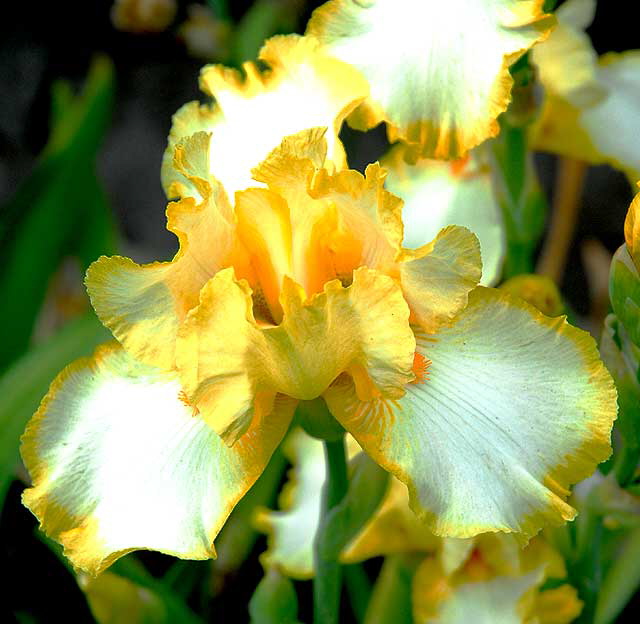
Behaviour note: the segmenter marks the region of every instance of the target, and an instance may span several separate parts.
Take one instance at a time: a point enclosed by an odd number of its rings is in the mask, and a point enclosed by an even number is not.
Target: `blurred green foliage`
[[[1,325],[11,330],[4,335],[0,354],[0,372],[28,348],[37,316],[45,298],[49,281],[65,256],[76,255],[84,267],[99,255],[115,251],[115,228],[103,190],[95,176],[96,155],[110,121],[114,92],[113,64],[105,57],[97,57],[91,68],[81,95],[74,96],[68,83],[60,82],[54,86],[53,95],[50,138],[32,173],[22,184],[13,198],[0,212],[0,260],[3,270],[0,276],[0,290],[3,294],[3,304],[0,316]]]

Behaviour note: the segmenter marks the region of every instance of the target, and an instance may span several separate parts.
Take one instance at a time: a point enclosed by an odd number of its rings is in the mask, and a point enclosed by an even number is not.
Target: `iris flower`
[[[512,79],[508,67],[533,46],[548,37],[556,18],[543,12],[543,0],[456,0],[448,2],[437,0],[331,0],[315,10],[305,33],[318,39],[330,54],[358,69],[369,83],[370,94],[349,117],[349,123],[359,129],[368,129],[386,120],[390,142],[402,139],[408,146],[406,156],[412,162],[421,157],[445,159],[462,157],[470,148],[499,133],[497,117],[506,110],[511,98]]]
[[[61,543],[73,565],[94,575],[131,550],[145,548],[194,559],[215,556],[213,541],[235,504],[254,483],[286,433],[297,403],[323,397],[333,416],[374,460],[408,486],[411,508],[435,534],[465,537],[488,531],[518,532],[526,539],[546,524],[561,524],[576,513],[565,501],[569,485],[588,475],[610,454],[610,432],[616,412],[616,392],[588,334],[491,288],[477,286],[482,270],[476,236],[461,226],[446,226],[431,242],[415,250],[404,249],[400,200],[383,188],[385,171],[375,163],[361,173],[327,167],[328,131],[315,128],[288,137],[251,172],[257,187],[237,191],[233,207],[210,169],[210,133],[199,132],[175,144],[173,168],[184,197],[168,206],[169,227],[179,236],[180,249],[173,261],[140,266],[125,258],[100,258],[88,271],[86,282],[95,311],[117,340],[69,366],[55,380],[23,437],[22,455],[34,482],[23,497],[46,533]]]
[[[523,550],[512,535],[486,533],[470,539],[440,538],[432,534],[409,508],[407,488],[392,476],[382,503],[362,529],[346,547],[341,556],[343,563],[361,562],[372,557],[411,553],[414,560],[422,558],[412,580],[412,602],[414,621],[462,624],[470,621],[563,624],[570,622],[580,613],[582,604],[575,589],[566,583],[567,572],[562,558],[542,536],[534,537]],[[293,579],[306,579],[314,576],[313,545],[319,520],[321,492],[326,472],[322,443],[295,429],[286,439],[285,450],[293,464],[292,474],[281,495],[281,511],[262,511],[258,517],[258,526],[269,533],[269,549],[261,559],[267,566],[275,566]],[[353,439],[348,438],[349,455],[356,456],[361,450]],[[542,589],[543,583],[552,579],[553,589]]]

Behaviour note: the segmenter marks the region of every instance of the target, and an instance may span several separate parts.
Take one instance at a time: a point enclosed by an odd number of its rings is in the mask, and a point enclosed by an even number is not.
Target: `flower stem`
[[[323,491],[320,522],[314,547],[315,568],[316,572],[314,580],[314,624],[336,624],[339,620],[340,599],[342,580],[342,571],[337,555],[330,553],[330,549],[325,548],[325,544],[331,537],[326,529],[330,526],[327,520],[329,514],[343,499],[347,491],[348,484],[346,451],[344,435],[338,439],[324,442],[325,454],[327,470],[325,484]]]
[[[587,166],[584,162],[569,158],[563,158],[560,162],[557,178],[553,209],[549,232],[538,262],[537,272],[548,276],[557,283],[561,281],[564,271],[569,249],[573,238],[579,212],[583,188],[587,170]]]

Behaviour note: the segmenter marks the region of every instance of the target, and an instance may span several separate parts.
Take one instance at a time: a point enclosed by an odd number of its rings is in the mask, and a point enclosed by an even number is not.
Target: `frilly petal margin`
[[[482,277],[480,283],[486,286],[495,285],[499,280],[506,251],[506,238],[502,212],[494,192],[490,167],[484,163],[480,148],[470,151],[467,158],[451,162],[444,162],[426,159],[409,166],[404,156],[407,146],[398,143],[381,159],[381,164],[388,172],[385,184],[387,189],[403,200],[402,219],[404,226],[404,246],[412,249],[420,247],[435,237],[441,229],[448,225],[456,225],[466,227],[477,235],[481,246],[482,262]]]
[[[328,163],[340,170],[346,165],[346,156],[338,135],[344,118],[369,94],[368,83],[355,68],[327,54],[316,40],[296,35],[274,36],[266,42],[258,55],[258,62],[243,63],[242,72],[219,65],[206,65],[201,72],[200,83],[202,90],[216,100],[211,107],[190,103],[175,115],[163,166],[163,185],[170,195],[189,191],[178,181],[177,186],[170,164],[172,146],[185,136],[201,130],[211,132],[210,161],[211,172],[222,184],[231,199],[236,191],[256,185],[249,173],[281,142],[282,138],[312,127],[327,127]]]
[[[549,319],[524,302],[492,289],[479,287],[470,294],[468,307],[447,327],[432,336],[417,332],[417,351],[432,362],[423,383],[410,384],[405,395],[396,401],[359,402],[351,384],[334,384],[324,395],[332,413],[377,462],[408,485],[412,508],[438,536],[467,537],[490,531],[516,532],[523,541],[538,532],[542,525],[559,525],[575,516],[575,511],[565,502],[568,486],[588,476],[610,453],[610,434],[617,410],[615,385],[598,356],[595,343],[588,334],[567,324],[564,318]]]
[[[480,246],[477,237],[466,228],[458,226],[449,226],[442,229],[434,240],[416,250],[403,250],[399,257],[399,274],[402,291],[411,311],[411,320],[428,333],[435,333],[439,327],[448,324],[467,304],[469,293],[477,286],[482,274],[482,264]]]
[[[439,0],[375,0],[364,2],[348,0],[331,0],[314,11],[305,33],[319,39],[331,54],[359,69],[370,83],[371,95],[348,120],[360,129],[367,129],[383,121],[387,122],[390,141],[403,140],[412,146],[407,155],[413,163],[420,156],[441,159],[458,158],[487,138],[494,136],[499,132],[497,117],[508,107],[512,82],[508,67],[532,46],[547,37],[555,21],[554,17],[543,13],[543,0],[458,0],[444,3]]]
[[[231,449],[200,419],[195,417],[193,408],[187,404],[176,377],[133,360],[117,344],[99,346],[93,357],[78,360],[60,372],[23,435],[21,453],[34,485],[23,493],[24,504],[35,514],[46,534],[60,543],[75,568],[96,575],[120,557],[135,549],[150,549],[184,558],[203,559],[215,556],[213,541],[232,509],[259,476],[286,431],[296,402],[278,396],[268,419],[257,419]]]
[[[233,444],[252,421],[254,414],[265,410],[277,392],[303,401],[318,397],[336,377],[346,370],[354,372],[362,396],[400,396],[406,383],[411,381],[415,342],[408,320],[409,310],[396,283],[389,277],[365,268],[354,270],[352,285],[344,288],[338,279],[327,283],[323,291],[307,299],[299,286],[289,278],[285,278],[280,300],[284,313],[282,323],[276,326],[259,326],[253,315],[252,292],[245,280],[236,280],[232,268],[221,271],[202,288],[199,306],[191,311],[180,328],[177,346],[177,363],[183,385],[192,404],[198,408],[204,420],[229,443]]]

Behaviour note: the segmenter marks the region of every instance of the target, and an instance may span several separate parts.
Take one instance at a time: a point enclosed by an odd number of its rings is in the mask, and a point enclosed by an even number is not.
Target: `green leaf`
[[[0,354],[0,371],[27,349],[35,321],[44,299],[50,277],[65,256],[76,253],[87,263],[89,257],[112,251],[113,226],[106,202],[95,175],[95,156],[109,123],[113,97],[113,70],[109,60],[100,56],[92,65],[84,91],[80,96],[73,98],[67,85],[60,83],[54,87],[52,110],[52,128],[50,138],[32,174],[19,188],[12,200],[2,208],[0,224],[0,261],[3,267],[0,283],[3,300],[0,323],[12,330],[5,333]]]
[[[13,364],[0,378],[0,428],[2,432],[0,439],[0,509],[19,460],[19,439],[28,421],[37,408],[40,401],[46,393],[50,383],[62,368],[77,358],[90,354],[96,345],[109,339],[110,335],[93,314],[71,322],[46,342],[33,349]]]
[[[603,581],[598,598],[594,620],[594,624],[609,624],[615,622],[618,615],[640,586],[640,529],[636,529],[629,534]]]
[[[266,571],[265,575],[258,585],[249,603],[249,613],[251,617],[251,624],[297,624],[298,603],[295,590],[291,581],[280,573],[276,568],[271,568]]]
[[[636,448],[640,447],[640,384],[638,380],[638,361],[635,354],[636,350],[623,326],[616,315],[611,314],[605,320],[600,345],[600,352],[604,362],[614,379],[618,393],[619,414],[615,426],[621,434],[626,445]]]

